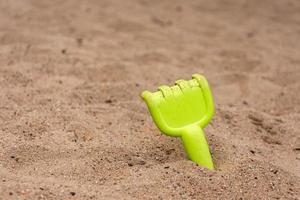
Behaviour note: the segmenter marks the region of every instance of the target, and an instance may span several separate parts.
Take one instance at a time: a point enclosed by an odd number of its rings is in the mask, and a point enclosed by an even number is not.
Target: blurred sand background
[[[140,0],[125,1],[93,0],[88,1],[58,0],[45,1],[35,0],[0,0],[0,195],[0,199],[299,199],[300,191],[300,0],[277,1],[271,0],[219,0],[215,1],[203,0],[194,1]],[[178,79],[190,79],[193,72],[206,75],[213,91],[216,107],[216,113],[212,123],[205,129],[217,171],[209,171],[197,166],[187,159],[179,139],[167,137],[161,134],[152,121],[146,107],[138,95],[145,89],[153,91],[161,84],[171,85]]]

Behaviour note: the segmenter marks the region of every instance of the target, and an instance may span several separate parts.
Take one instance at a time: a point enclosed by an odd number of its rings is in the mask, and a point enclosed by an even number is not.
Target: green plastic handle
[[[210,154],[209,147],[206,140],[203,130],[198,126],[188,126],[184,132],[181,137],[185,150],[190,160],[191,160],[201,166],[204,166],[209,169],[213,170],[214,168],[213,162]]]

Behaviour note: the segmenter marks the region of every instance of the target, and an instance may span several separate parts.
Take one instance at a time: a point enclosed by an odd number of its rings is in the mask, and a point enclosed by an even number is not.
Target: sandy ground
[[[12,0],[1,0],[0,9],[0,199],[299,199],[300,191],[300,4],[298,0],[290,1],[259,0],[243,1],[236,0],[166,1],[157,0],[113,1],[92,0],[88,1],[60,0],[42,1]],[[204,74],[210,82],[216,105],[216,113],[212,123],[205,129],[217,171],[209,171],[197,166],[187,159],[179,139],[167,137],[161,134],[152,121],[145,104],[138,95],[145,89],[153,91],[161,84],[173,85],[176,79],[189,79],[194,72]]]

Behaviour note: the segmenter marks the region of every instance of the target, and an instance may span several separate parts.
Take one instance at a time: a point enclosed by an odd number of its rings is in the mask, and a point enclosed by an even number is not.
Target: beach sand
[[[299,0],[276,1],[272,0],[257,0],[247,1],[229,0],[169,1],[165,0],[103,1],[93,0],[89,1],[59,0],[44,1],[16,0],[1,0],[0,6],[0,199],[223,199],[299,199],[300,195],[300,10]],[[150,116],[145,103],[139,97],[143,90],[155,91],[160,84],[173,85],[177,79],[190,79],[193,73],[203,74],[209,81],[214,97],[216,110],[214,118],[205,130],[215,164],[216,170],[210,171],[198,166],[186,158],[180,139],[168,137],[160,133]]]

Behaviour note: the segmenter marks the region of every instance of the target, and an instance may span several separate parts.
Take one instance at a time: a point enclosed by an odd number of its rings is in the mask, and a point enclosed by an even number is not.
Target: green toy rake
[[[181,137],[184,147],[189,159],[198,164],[209,169],[214,169],[213,163],[207,142],[203,130],[205,126],[209,123],[212,118],[214,112],[214,108],[212,96],[208,83],[204,77],[198,74],[194,74],[191,80],[177,80],[175,86],[170,87],[166,86],[160,86],[157,92],[152,93],[148,91],[144,91],[141,96],[145,101],[153,119],[160,131],[169,136],[176,137]]]

